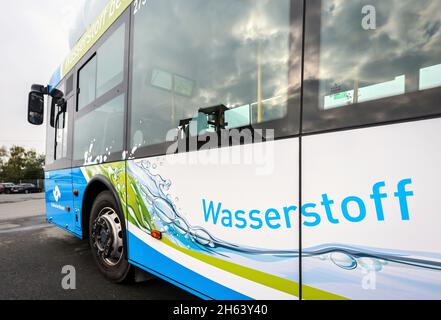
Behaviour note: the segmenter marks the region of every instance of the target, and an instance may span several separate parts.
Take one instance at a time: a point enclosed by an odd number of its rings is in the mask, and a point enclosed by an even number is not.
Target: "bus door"
[[[46,173],[46,209],[48,221],[57,225],[73,233],[78,234],[77,223],[74,207],[72,176],[69,145],[68,140],[70,137],[70,117],[73,99],[67,95],[67,111],[58,115],[56,107],[54,112],[55,118],[54,125],[56,129],[48,125],[48,129],[47,144],[50,144],[52,139],[53,153],[47,154],[47,159],[53,158],[54,162],[49,161],[49,169]]]
[[[52,171],[46,173],[46,196],[47,202],[46,209],[48,221],[68,230],[73,232],[75,229],[73,214],[73,205],[72,186],[71,169],[66,169],[62,170]]]

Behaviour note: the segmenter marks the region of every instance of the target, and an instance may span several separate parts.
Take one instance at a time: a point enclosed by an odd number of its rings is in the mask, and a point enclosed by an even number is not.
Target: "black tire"
[[[11,191],[7,190],[6,189],[5,194],[10,194],[10,192]]]
[[[122,233],[119,237],[123,242],[123,247],[124,249],[126,238],[126,230],[123,216],[118,207],[112,193],[108,191],[104,191],[97,196],[92,207],[89,222],[89,241],[93,257],[101,273],[110,281],[116,283],[121,283],[131,281],[134,273],[133,269],[126,259],[124,251],[122,254],[122,258],[114,265],[109,265],[99,252],[96,239],[98,238],[94,232],[95,228],[94,227],[99,216],[102,212],[108,208],[113,209],[119,218]]]

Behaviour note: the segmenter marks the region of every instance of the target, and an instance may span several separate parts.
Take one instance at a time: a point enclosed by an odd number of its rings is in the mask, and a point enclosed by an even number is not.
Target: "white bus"
[[[440,209],[441,153],[441,2],[437,0],[404,1],[394,0],[111,0],[62,64],[47,87],[34,85],[30,94],[28,119],[32,124],[43,124],[44,95],[50,95],[47,116],[46,205],[48,221],[90,242],[99,270],[113,282],[129,280],[137,267],[206,299],[441,299],[441,218]]]

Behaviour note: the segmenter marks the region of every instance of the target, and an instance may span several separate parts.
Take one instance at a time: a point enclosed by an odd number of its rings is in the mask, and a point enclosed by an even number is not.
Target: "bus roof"
[[[49,86],[51,89],[57,86],[60,82],[74,67],[84,56],[107,30],[134,0],[109,0],[107,4],[94,22],[90,25],[86,31],[81,37],[70,53],[64,61],[62,65],[57,68],[50,81]]]

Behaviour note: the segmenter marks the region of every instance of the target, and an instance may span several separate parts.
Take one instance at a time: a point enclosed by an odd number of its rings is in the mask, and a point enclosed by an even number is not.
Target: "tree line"
[[[44,179],[44,170],[45,156],[37,154],[35,150],[26,150],[25,148],[18,146],[13,146],[10,148],[0,147],[0,182],[6,182],[19,183],[20,181]]]

